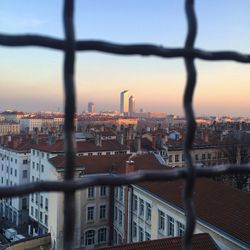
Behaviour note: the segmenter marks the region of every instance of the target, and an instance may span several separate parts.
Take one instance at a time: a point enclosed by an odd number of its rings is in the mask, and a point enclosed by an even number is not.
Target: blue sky
[[[136,99],[136,105],[138,109],[166,111],[181,114],[182,110],[181,100],[185,82],[185,70],[182,59],[165,60],[153,57],[143,58],[135,56],[129,57],[116,56],[91,52],[77,54],[76,79],[78,108],[90,101],[95,101],[98,110],[109,109],[118,109],[119,101],[119,92],[124,89],[129,89]],[[187,26],[184,10],[184,0],[77,0],[75,13],[76,35],[78,39],[99,39],[125,43],[152,43],[172,47],[183,46],[185,39]],[[30,110],[55,110],[62,105],[62,75],[61,71],[63,57],[61,53],[46,49],[34,48],[12,48],[0,47],[0,82],[2,90],[0,96],[0,110],[7,108]],[[212,63],[198,60],[196,64],[199,71],[195,102],[197,114],[221,114],[244,115],[249,116],[250,66],[229,62]],[[236,50],[246,53],[250,53],[250,0],[196,0],[196,6],[197,16],[199,21],[196,47],[212,50]],[[13,34],[18,33],[37,33],[63,38],[62,17],[62,0],[0,0],[0,32]]]

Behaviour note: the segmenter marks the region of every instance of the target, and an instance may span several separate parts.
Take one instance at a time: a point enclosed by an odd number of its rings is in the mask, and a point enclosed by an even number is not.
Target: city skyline
[[[96,110],[119,110],[119,92],[123,89],[130,89],[136,99],[136,105],[138,109],[142,108],[147,111],[161,111],[183,115],[182,99],[186,78],[185,66],[182,59],[165,60],[154,57],[123,57],[91,52],[77,54],[76,75],[77,103],[78,113],[82,106],[82,100],[92,100],[96,105]],[[142,1],[128,1],[121,3],[111,0],[103,6],[97,1],[76,1],[76,34],[78,39],[100,39],[122,43],[152,43],[169,47],[176,47],[183,46],[186,34],[186,21],[182,1],[150,1],[146,4]],[[0,110],[13,109],[30,111],[49,110],[63,110],[62,54],[54,51],[36,48],[12,48],[0,47],[1,58],[0,79],[1,90],[0,97]],[[250,89],[249,83],[250,77],[248,66],[232,62],[207,62],[196,60],[198,74],[197,83],[194,99],[194,107],[196,115],[217,115],[250,116],[249,109],[250,101],[249,97]],[[199,23],[196,47],[211,50],[236,50],[248,54],[250,50],[250,35],[247,31],[250,13],[250,2],[245,0],[239,2],[223,0],[219,1],[197,1],[196,7]],[[29,32],[50,35],[63,38],[61,19],[62,1],[47,1],[39,2],[29,1],[29,4],[22,4],[18,1],[10,1],[2,0],[0,6],[0,33],[20,34]],[[221,19],[221,9],[225,13]]]

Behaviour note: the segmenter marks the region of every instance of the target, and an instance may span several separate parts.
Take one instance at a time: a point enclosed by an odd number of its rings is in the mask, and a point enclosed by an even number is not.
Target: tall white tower
[[[129,115],[132,116],[133,114],[134,112],[135,114],[135,98],[132,96],[130,96],[129,99]]]
[[[89,102],[88,105],[88,113],[94,113],[95,111],[95,106],[93,102]]]
[[[128,101],[129,95],[128,90],[125,90],[121,92],[120,95],[120,113],[128,113],[129,109],[129,99]]]

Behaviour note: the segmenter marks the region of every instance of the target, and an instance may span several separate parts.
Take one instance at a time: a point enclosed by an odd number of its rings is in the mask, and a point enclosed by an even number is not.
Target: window
[[[123,220],[123,218],[122,211],[118,209],[118,222],[119,226],[122,226]]]
[[[15,168],[14,174],[16,178],[17,176],[17,170]]]
[[[45,214],[45,218],[44,223],[47,227],[48,224],[48,215]]]
[[[28,160],[26,158],[24,161],[23,159],[23,164],[28,164]]]
[[[101,205],[100,208],[100,219],[105,219],[106,217],[106,205]]]
[[[140,216],[144,216],[144,201],[141,199],[139,199],[139,214]]]
[[[138,199],[136,195],[134,195],[133,200],[133,210],[137,212],[138,208]]]
[[[11,167],[10,169],[10,173],[12,176],[13,172],[13,169]]]
[[[41,194],[40,199],[40,207],[43,208],[43,196]]]
[[[178,222],[177,223],[177,231],[178,229],[177,233],[178,235],[176,236],[182,236],[180,237],[184,236],[185,227],[182,223]]]
[[[94,198],[94,191],[95,191],[94,187],[89,187],[88,190],[88,198]]]
[[[151,220],[151,206],[147,201],[146,203],[146,220],[149,221]]]
[[[143,228],[139,226],[139,241],[143,241],[144,237],[144,235]]]
[[[185,161],[185,157],[183,153],[182,156],[182,161]]]
[[[114,194],[115,192],[115,198],[118,199],[118,187],[115,187]]]
[[[32,168],[35,169],[35,162],[32,162]]]
[[[41,211],[40,214],[40,222],[43,222],[43,215]]]
[[[41,172],[44,172],[44,165],[42,163],[41,168]]]
[[[114,212],[114,220],[117,221],[117,213],[118,215],[117,211],[117,207],[115,205]]]
[[[27,198],[22,198],[22,209],[26,209],[27,207]]]
[[[15,164],[17,164],[17,159],[15,159]]]
[[[151,235],[147,232],[145,232],[145,240],[147,241],[151,240]]]
[[[195,160],[198,161],[199,159],[199,158],[198,154],[195,154]]]
[[[101,187],[100,185],[100,196],[106,196],[106,186],[102,185]]]
[[[102,228],[98,230],[98,243],[102,243],[106,242],[107,229],[106,228]]]
[[[89,207],[87,207],[87,221],[93,221],[94,219],[94,213],[95,207],[93,206]]]
[[[34,209],[32,205],[31,207],[31,216],[35,215],[34,214]]]
[[[168,236],[174,236],[174,219],[172,217],[168,216],[167,219],[168,217]]]
[[[206,154],[202,154],[202,160],[205,160],[206,158]]]
[[[23,170],[23,178],[27,178],[28,176],[28,171],[27,170]]]
[[[137,223],[133,221],[132,228],[132,233],[134,238],[138,237],[137,236]]]
[[[211,153],[208,153],[208,159],[211,159]]]
[[[169,161],[171,164],[172,160],[172,155],[169,155]]]
[[[48,198],[45,198],[45,210],[49,211],[48,210]]]
[[[175,162],[179,162],[179,155],[175,155]]]
[[[35,209],[35,218],[38,219],[38,209]]]
[[[158,212],[159,220],[159,230],[160,230],[164,231],[165,229],[165,213],[159,210]]]
[[[123,199],[123,187],[119,187],[119,192],[118,197],[119,195],[119,201],[121,201],[122,203]]]
[[[36,198],[36,204],[38,204],[38,193],[35,194]]]
[[[118,244],[122,244],[123,242],[122,236],[118,233]]]
[[[114,228],[113,235],[114,235],[113,238],[113,243],[116,244],[117,244],[117,232]]]
[[[95,232],[94,230],[90,230],[86,232],[85,235],[85,245],[92,245],[96,242],[94,240],[95,238]]]

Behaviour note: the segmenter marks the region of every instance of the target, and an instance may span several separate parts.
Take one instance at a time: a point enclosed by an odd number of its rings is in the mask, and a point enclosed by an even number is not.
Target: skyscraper
[[[125,90],[121,92],[120,97],[120,113],[128,113],[129,109],[129,101],[128,99],[129,95],[128,90]]]
[[[94,113],[95,111],[95,106],[93,102],[89,102],[88,105],[88,112],[90,113]]]
[[[135,114],[135,98],[132,96],[130,96],[129,99],[129,115],[132,116],[133,114],[134,112]]]

